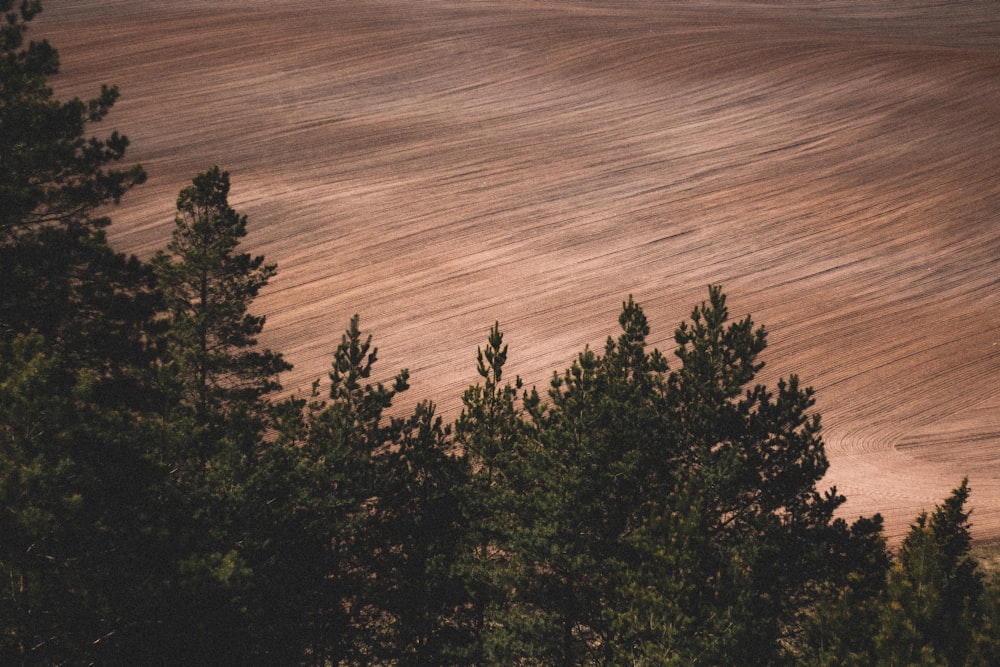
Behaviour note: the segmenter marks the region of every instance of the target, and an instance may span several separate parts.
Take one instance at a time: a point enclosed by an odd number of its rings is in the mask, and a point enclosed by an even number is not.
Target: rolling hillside
[[[410,401],[431,396],[446,414],[457,415],[461,391],[475,379],[475,351],[497,319],[511,344],[510,371],[541,387],[586,344],[601,346],[629,293],[646,308],[657,347],[671,351],[673,329],[714,282],[724,284],[734,316],[750,313],[771,332],[764,380],[795,373],[817,389],[832,466],[828,481],[848,496],[847,515],[882,511],[893,537],[969,475],[976,538],[1000,539],[1000,4],[987,0],[958,3],[829,1],[761,2],[626,0],[419,0],[173,0],[48,0],[30,35],[49,38],[62,55],[63,73],[54,81],[59,96],[92,95],[102,82],[118,83],[124,95],[102,128],[129,134],[131,159],[145,164],[151,181],[129,195],[113,216],[116,247],[147,256],[168,241],[177,191],[197,172],[215,163],[232,172],[234,208],[250,216],[249,249],[279,263],[279,274],[254,309],[269,316],[265,344],[283,351],[296,368],[282,378],[287,389],[302,392],[324,374],[341,332],[354,312],[376,339],[385,378],[406,365],[414,376]]]

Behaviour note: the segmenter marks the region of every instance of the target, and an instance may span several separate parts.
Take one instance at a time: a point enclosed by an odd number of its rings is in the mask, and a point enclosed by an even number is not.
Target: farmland
[[[283,352],[296,368],[282,377],[286,390],[302,393],[325,372],[341,332],[354,312],[374,336],[385,378],[404,366],[412,372],[411,400],[433,398],[447,415],[456,416],[463,388],[475,380],[475,353],[497,319],[511,344],[509,371],[541,387],[586,344],[600,348],[628,294],[642,304],[653,327],[652,344],[672,351],[672,330],[714,282],[724,285],[734,316],[750,313],[770,331],[764,382],[795,373],[815,388],[832,466],[827,479],[848,497],[845,514],[883,512],[893,538],[968,475],[976,538],[1000,539],[1000,124],[1000,8],[994,2],[781,3],[617,1],[242,1],[50,0],[29,34],[52,40],[64,64],[53,84],[59,96],[89,96],[103,81],[121,86],[122,98],[101,128],[117,128],[132,139],[129,159],[143,163],[151,177],[113,212],[112,240],[117,248],[148,257],[169,239],[177,193],[195,173],[217,163],[233,177],[232,205],[251,220],[247,247],[279,264],[279,273],[253,309],[269,318],[263,343]]]

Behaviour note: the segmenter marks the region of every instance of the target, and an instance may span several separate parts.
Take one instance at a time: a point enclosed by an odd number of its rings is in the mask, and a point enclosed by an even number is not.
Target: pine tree
[[[85,138],[86,124],[102,121],[118,98],[118,88],[103,85],[99,96],[89,100],[56,101],[46,80],[59,72],[59,54],[46,40],[24,43],[28,24],[42,9],[40,0],[22,0],[15,10],[16,0],[0,0],[4,21],[0,29],[0,246],[20,234],[45,225],[55,225],[65,228],[99,228],[108,225],[107,217],[93,215],[107,203],[117,203],[126,191],[145,180],[145,172],[139,166],[117,169],[109,167],[124,157],[128,139],[114,131],[108,139]]]
[[[613,659],[617,644],[615,612],[619,607],[624,572],[636,556],[630,537],[651,500],[672,484],[663,480],[646,464],[657,458],[669,460],[670,436],[665,430],[664,375],[667,363],[659,352],[645,350],[649,327],[641,308],[631,298],[624,304],[619,322],[623,330],[618,339],[609,338],[602,356],[586,348],[566,372],[552,378],[548,405],[533,410],[540,443],[531,486],[537,490],[539,511],[530,529],[534,536],[522,557],[528,561],[528,579],[518,585],[538,610],[532,642],[545,664],[595,664]]]
[[[268,635],[251,621],[258,608],[248,603],[262,586],[256,577],[254,542],[248,539],[246,523],[258,501],[246,493],[269,452],[267,394],[279,388],[277,373],[290,368],[279,353],[257,349],[257,338],[266,320],[248,312],[253,300],[276,272],[274,266],[238,250],[248,220],[228,206],[229,176],[216,167],[197,175],[179,194],[174,231],[166,252],[158,252],[151,262],[164,307],[158,344],[160,354],[156,377],[157,408],[168,436],[157,443],[157,454],[168,467],[190,513],[173,528],[185,551],[170,592],[183,616],[172,629],[193,637],[174,658],[181,662],[200,651],[217,663],[223,659],[232,665],[260,658]]]
[[[882,527],[882,516],[876,515],[870,518],[861,517],[851,526],[848,545],[840,552],[830,551],[828,568],[830,574],[818,589],[819,596],[803,621],[803,630],[794,644],[798,664],[815,665],[819,667],[861,667],[874,663],[874,639],[884,596],[891,559]]]
[[[519,613],[519,603],[509,597],[518,580],[514,556],[524,523],[537,509],[530,504],[537,499],[526,488],[526,467],[533,445],[532,434],[518,396],[522,384],[519,377],[511,384],[503,379],[508,349],[497,321],[491,329],[485,346],[477,349],[477,372],[481,380],[463,393],[463,412],[456,424],[456,441],[472,474],[462,501],[462,508],[468,528],[464,541],[464,553],[458,564],[471,600],[471,633],[465,655],[470,664],[502,664],[512,659],[518,644],[514,627],[529,620]]]
[[[469,609],[471,601],[458,566],[468,534],[468,522],[462,511],[463,493],[469,486],[469,469],[466,460],[456,455],[441,418],[434,415],[434,405],[420,402],[409,417],[400,422],[400,430],[373,459],[376,492],[368,535],[374,576],[370,580],[368,596],[384,617],[372,626],[375,642],[387,660],[402,666],[469,664],[466,660],[472,617]]]
[[[0,593],[0,662],[15,664],[111,664],[144,655],[155,634],[165,625],[166,587],[178,560],[174,490],[152,444],[163,439],[162,424],[152,417],[146,372],[156,350],[149,344],[158,303],[149,266],[113,251],[107,242],[105,209],[146,178],[141,166],[117,168],[129,142],[116,132],[106,139],[85,137],[89,126],[105,118],[119,95],[114,87],[104,87],[94,100],[56,101],[47,80],[59,70],[58,53],[46,41],[24,43],[28,24],[42,8],[38,1],[0,0],[4,21],[0,29],[0,285],[0,498],[3,508],[0,563],[5,581],[15,582]]]
[[[738,655],[743,664],[764,664],[779,658],[782,643],[793,638],[800,626],[800,616],[810,605],[817,584],[832,574],[824,565],[850,543],[846,525],[833,519],[833,512],[845,500],[833,489],[822,493],[816,488],[828,467],[821,436],[819,415],[808,412],[814,404],[812,389],[800,388],[797,376],[778,381],[776,393],[751,381],[764,365],[757,358],[767,345],[764,328],[755,328],[750,317],[730,323],[724,293],[715,285],[709,290],[709,301],[694,309],[690,324],[682,324],[675,333],[681,367],[670,376],[670,393],[680,451],[680,473],[699,487],[699,492],[708,502],[710,532],[714,548],[729,564],[722,574],[730,578],[719,600],[733,617],[726,636],[732,654],[718,656],[724,662]]]
[[[160,425],[128,411],[107,407],[95,394],[94,375],[72,374],[38,334],[0,342],[0,508],[0,573],[8,584],[0,588],[0,662],[7,664],[111,664],[139,662],[160,644],[154,639],[173,618],[167,583],[175,573],[183,538],[177,529],[178,497],[166,471],[149,449],[162,435]]]
[[[983,583],[971,553],[971,537],[968,511],[965,507],[970,491],[967,480],[963,480],[950,496],[929,515],[925,512],[919,516],[901,545],[896,561],[890,571],[875,644],[875,655],[880,664],[920,663],[950,665],[967,665],[984,620],[981,601],[984,591]]]
[[[68,368],[88,368],[105,376],[104,388],[115,393],[107,399],[121,401],[140,396],[131,367],[149,364],[151,354],[145,342],[156,303],[147,266],[111,250],[103,230],[111,221],[103,211],[146,177],[141,166],[114,167],[124,156],[129,140],[115,132],[105,140],[85,136],[88,126],[104,119],[118,98],[117,88],[105,86],[93,100],[56,101],[47,80],[59,71],[59,54],[46,40],[24,43],[29,23],[42,9],[38,0],[23,0],[15,10],[15,0],[0,0],[4,20],[0,28],[0,285],[0,336],[40,332]]]
[[[420,404],[409,419],[386,415],[397,395],[408,389],[408,372],[400,371],[389,386],[371,379],[378,353],[354,315],[334,354],[325,398],[317,380],[308,399],[293,397],[276,404],[272,411],[276,440],[265,447],[246,482],[235,489],[234,522],[238,529],[232,540],[255,574],[248,593],[247,625],[256,628],[259,655],[267,655],[278,664],[358,664],[377,659],[436,664],[450,611],[456,605],[449,596],[448,553],[454,546],[456,504],[449,499],[463,484],[459,461],[448,455],[445,430],[429,404]]]
[[[249,305],[276,272],[275,264],[265,264],[263,256],[252,257],[236,250],[246,233],[247,219],[231,208],[228,202],[230,182],[228,173],[214,167],[195,176],[192,185],[183,188],[177,200],[178,212],[168,254],[161,251],[152,259],[167,311],[166,344],[184,403],[204,422],[213,411],[229,412],[238,407],[253,409],[260,398],[280,387],[276,375],[290,367],[277,352],[256,349],[257,337],[264,328],[265,317],[248,314]]]
[[[790,659],[804,620],[830,581],[843,581],[864,539],[832,515],[843,499],[833,490],[823,493],[816,488],[827,467],[811,390],[800,388],[797,378],[779,381],[776,393],[751,383],[762,366],[757,357],[766,345],[766,333],[748,318],[730,323],[722,289],[712,286],[708,298],[676,332],[678,368],[671,372],[663,355],[645,346],[650,329],[641,308],[631,299],[623,305],[620,337],[608,340],[603,355],[585,349],[566,373],[554,377],[547,404],[528,402],[537,444],[529,458],[524,506],[544,508],[544,512],[528,513],[512,558],[522,564],[514,588],[532,623],[520,634],[522,657],[543,664],[768,664]]]

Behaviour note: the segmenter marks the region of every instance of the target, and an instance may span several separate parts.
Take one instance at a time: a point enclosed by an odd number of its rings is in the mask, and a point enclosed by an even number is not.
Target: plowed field
[[[118,128],[132,139],[131,159],[147,166],[151,181],[129,195],[113,216],[116,247],[146,256],[168,241],[177,191],[198,171],[216,163],[232,173],[232,205],[251,219],[246,247],[279,263],[279,274],[253,309],[269,316],[265,344],[284,352],[297,368],[282,379],[288,389],[306,392],[312,380],[324,376],[341,332],[354,312],[376,339],[386,379],[406,365],[414,376],[409,401],[430,397],[454,417],[464,387],[475,380],[475,351],[497,319],[510,342],[509,372],[541,386],[586,344],[601,346],[629,293],[643,305],[653,326],[652,343],[669,352],[674,328],[715,282],[723,284],[734,316],[750,313],[770,330],[765,381],[794,373],[816,388],[832,465],[828,480],[849,497],[846,516],[881,511],[893,537],[969,475],[976,537],[1000,539],[1000,3],[989,0],[956,3],[839,1],[757,2],[632,0],[496,1],[396,0],[48,0],[30,35],[49,38],[62,54],[63,73],[53,82],[60,97],[93,95],[103,81],[120,85],[123,97],[100,131]]]

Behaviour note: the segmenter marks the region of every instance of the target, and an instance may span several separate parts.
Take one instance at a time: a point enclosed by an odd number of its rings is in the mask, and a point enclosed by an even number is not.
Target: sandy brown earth
[[[297,367],[282,379],[288,388],[305,392],[313,378],[324,376],[340,334],[355,311],[380,347],[384,377],[407,365],[415,378],[409,401],[430,397],[454,417],[463,388],[475,380],[475,350],[498,319],[511,345],[510,370],[541,386],[582,348],[616,332],[620,303],[632,293],[648,312],[656,346],[671,351],[673,329],[714,282],[724,284],[734,316],[751,313],[771,331],[766,381],[795,372],[816,388],[832,465],[828,480],[849,497],[846,516],[881,511],[895,538],[968,474],[973,490],[975,535],[1000,539],[1000,3],[828,0],[771,3],[694,0],[447,1],[443,0],[49,0],[31,34],[50,38],[64,57],[59,95],[92,95],[103,81],[120,84],[124,96],[104,126],[125,131],[152,178],[116,211],[112,238],[119,248],[146,256],[168,240],[177,191],[198,171],[217,163],[233,174],[232,204],[251,219],[247,246],[279,263],[280,273],[254,310],[269,315],[266,344],[283,351]]]

